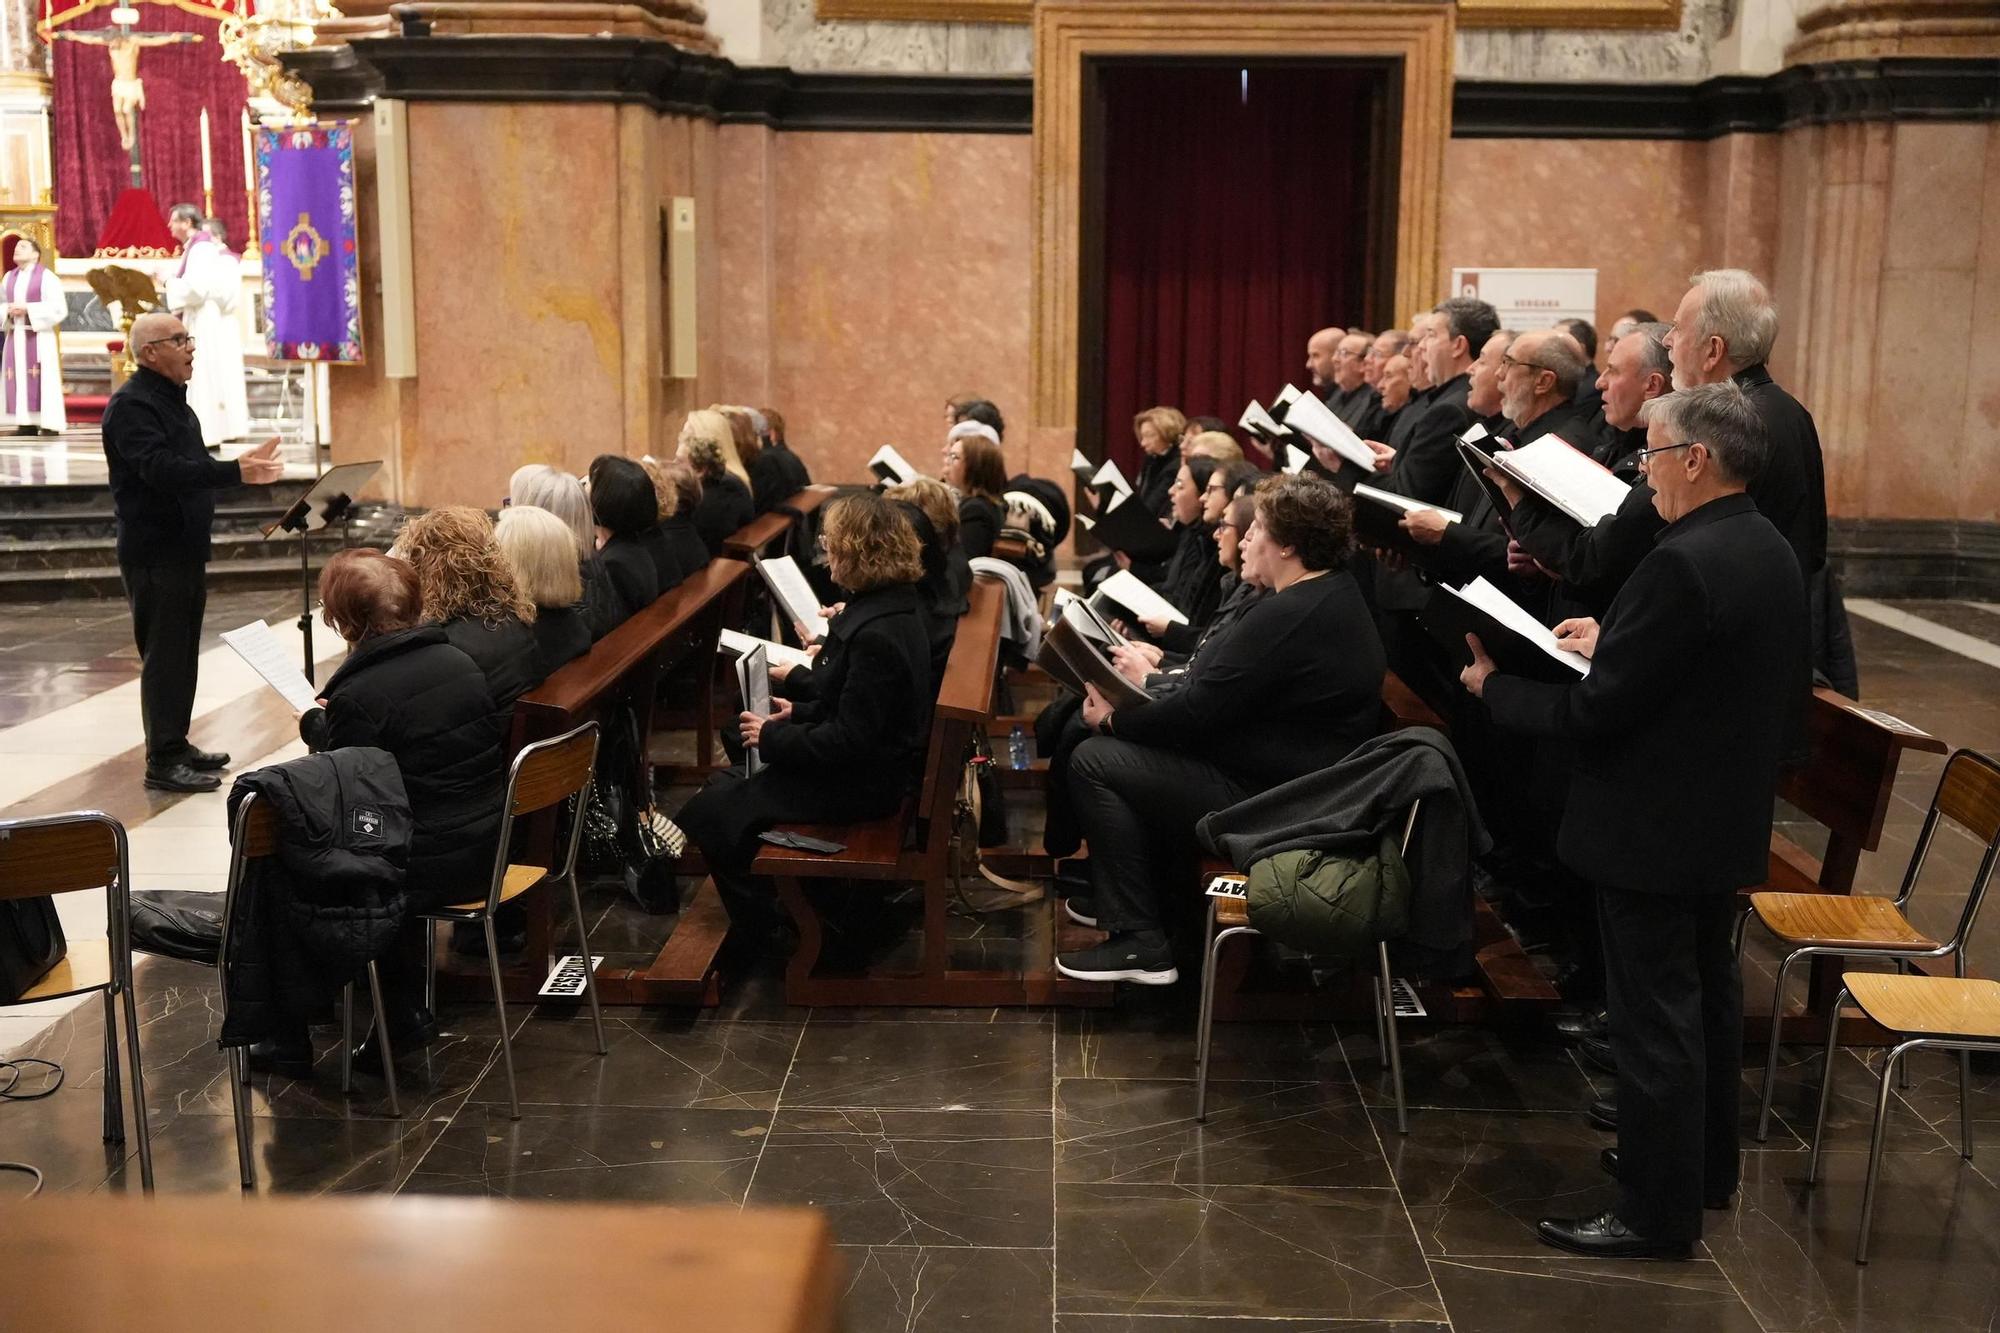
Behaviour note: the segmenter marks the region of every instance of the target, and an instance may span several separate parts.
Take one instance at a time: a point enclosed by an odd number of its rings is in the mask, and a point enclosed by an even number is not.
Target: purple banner
[[[260,219],[260,241],[269,356],[279,360],[353,363],[363,360],[352,131],[350,122],[333,122],[314,127],[257,130],[255,140]]]

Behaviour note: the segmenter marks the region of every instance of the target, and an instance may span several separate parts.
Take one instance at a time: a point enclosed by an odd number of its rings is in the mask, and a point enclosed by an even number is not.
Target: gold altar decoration
[[[311,90],[300,78],[281,67],[279,55],[313,46],[320,25],[343,17],[330,0],[259,0],[253,11],[251,0],[236,0],[237,9],[221,21],[218,35],[223,47],[223,56],[243,72],[252,99],[264,98],[276,101],[300,117],[310,116]]]
[[[1682,15],[1682,0],[1455,0],[1457,25],[1466,28],[1678,29]],[[1037,0],[815,0],[816,17],[823,21],[870,20],[1025,24],[1033,22]]]
[[[164,309],[152,277],[138,270],[116,265],[107,265],[91,269],[86,275],[88,283],[107,312],[116,304],[124,348],[111,358],[112,388],[121,384],[137,369],[132,340],[132,325],[140,314]]]

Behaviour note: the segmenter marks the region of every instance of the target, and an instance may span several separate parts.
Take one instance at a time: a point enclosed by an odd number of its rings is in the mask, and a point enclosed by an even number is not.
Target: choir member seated
[[[689,571],[682,564],[676,546],[665,530],[664,519],[677,508],[678,494],[663,465],[649,456],[639,460],[653,488],[658,522],[640,535],[640,542],[653,562],[659,594],[663,594],[678,586]]]
[[[589,472],[589,495],[596,527],[598,547],[618,606],[614,623],[622,623],[659,597],[658,567],[643,538],[659,525],[659,505],[653,482],[639,463],[618,455],[604,454],[593,460]]]
[[[1183,687],[1160,698],[1113,710],[1093,687],[1083,703],[1083,721],[1099,732],[1077,747],[1068,777],[1077,815],[1090,848],[1091,894],[1078,912],[1110,933],[1102,945],[1058,955],[1059,971],[1083,979],[1169,984],[1179,977],[1167,935],[1165,894],[1192,883],[1195,824],[1203,815],[1337,762],[1376,729],[1385,659],[1361,592],[1346,569],[1351,516],[1347,499],[1319,478],[1277,475],[1260,483],[1242,553],[1244,575],[1273,589],[1197,657]]]
[[[583,590],[583,610],[593,641],[601,638],[620,620],[618,598],[597,550],[596,533],[591,508],[580,478],[544,464],[532,464],[516,470],[510,481],[509,494],[503,507],[523,505],[537,507],[553,514],[567,526],[576,544],[579,575]]]
[[[446,506],[413,518],[406,525],[396,545],[414,569],[421,588],[426,621],[442,625],[448,641],[472,659],[485,675],[497,718],[505,734],[515,700],[545,677],[531,625],[537,616],[534,603],[522,592],[494,537],[492,521],[484,511],[466,506]]]
[[[874,493],[845,496],[827,506],[823,534],[832,579],[848,594],[813,668],[814,698],[804,703],[779,698],[771,715],[741,714],[742,743],[757,750],[763,766],[747,779],[737,769],[718,774],[681,809],[675,820],[701,850],[734,925],[767,937],[777,925],[772,892],[749,874],[761,832],[783,822],[855,822],[893,815],[922,771],[924,741],[935,701],[929,649],[917,586],[924,576],[920,542],[900,506]]]
[[[745,460],[756,513],[762,514],[789,500],[811,483],[810,474],[802,460],[785,442],[785,419],[774,408],[746,409],[756,438],[755,460]]]
[[[721,552],[724,541],[755,517],[754,504],[742,463],[737,456],[733,426],[725,415],[712,409],[690,413],[679,435],[676,458],[692,467],[702,486],[701,500],[694,514],[694,526],[710,555]]]
[[[495,537],[523,593],[535,604],[536,615],[531,628],[539,656],[542,677],[589,651],[593,639],[583,603],[583,587],[570,530],[553,514],[536,507],[516,505],[504,509],[495,526]]]
[[[969,559],[991,555],[1005,517],[1006,466],[996,433],[984,424],[969,420],[952,427],[942,454],[942,479],[959,497],[958,543]]]
[[[669,509],[662,499],[662,528],[685,576],[706,565],[713,554],[703,541],[695,526],[695,516],[699,509],[703,493],[702,485],[693,468],[683,461],[676,460],[665,465],[665,474],[673,489],[673,504]]]

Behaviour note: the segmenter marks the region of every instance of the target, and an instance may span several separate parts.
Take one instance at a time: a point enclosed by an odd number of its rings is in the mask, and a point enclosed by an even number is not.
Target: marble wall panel
[[[1839,436],[1839,460],[1861,471],[1866,515],[1875,517],[1941,518],[1958,516],[1961,466],[1969,440],[1962,436],[1968,369],[1965,354],[1973,321],[1974,295],[1968,275],[1939,270],[1901,269],[1882,275],[1874,345],[1880,372],[1861,379],[1855,388],[1869,397],[1869,427],[1859,436]],[[1850,485],[1837,492],[1842,501],[1854,491]]]
[[[715,196],[718,285],[715,298],[722,330],[717,371],[723,394],[760,407],[772,399],[771,369],[775,220],[779,204],[773,174],[777,135],[766,126],[726,125],[718,130],[716,151],[719,186]]]
[[[1979,219],[1979,239],[1974,286],[1974,314],[1967,347],[1967,391],[1961,430],[1964,449],[1960,470],[1959,517],[1984,522],[2000,521],[2000,127],[1988,126],[1984,154],[1984,184]]]
[[[1747,269],[1771,282],[1778,248],[1776,220],[1780,185],[1780,136],[1767,134],[1737,134],[1720,137],[1705,145],[1706,194],[1709,200],[1707,254],[1710,263]]]
[[[1009,419],[1027,425],[1029,395],[1030,141],[1024,136],[811,133],[779,135],[776,140],[773,306],[769,357],[773,401],[787,416],[792,435],[818,477],[851,480],[863,475],[865,460],[883,442],[893,442],[920,468],[934,470],[941,441],[942,402],[953,392],[976,391],[994,400]],[[1047,471],[1051,462],[1013,455],[1010,465]]]
[[[622,441],[624,398],[620,307],[617,108],[609,106],[417,103],[409,111],[419,368],[416,389],[418,428],[405,439],[404,474],[407,502],[498,504],[513,468],[531,461],[556,461],[573,468]],[[557,227],[548,205],[564,201]]]
[[[1975,265],[1981,236],[1977,225],[1967,225],[1979,216],[1985,148],[1990,132],[1988,124],[1907,124],[1896,127],[1893,142],[1893,161],[1884,266],[1889,269],[1930,269],[1970,273]]]

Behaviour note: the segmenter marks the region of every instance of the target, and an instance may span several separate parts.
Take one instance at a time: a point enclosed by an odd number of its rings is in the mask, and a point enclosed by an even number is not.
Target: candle
[[[201,171],[205,213],[210,215],[214,213],[212,168],[209,113],[204,107],[200,114],[199,123],[201,146]]]
[[[243,147],[243,170],[246,201],[246,224],[250,230],[244,248],[246,253],[258,245],[259,231],[254,154],[251,117],[247,106],[241,111],[241,124]]]

